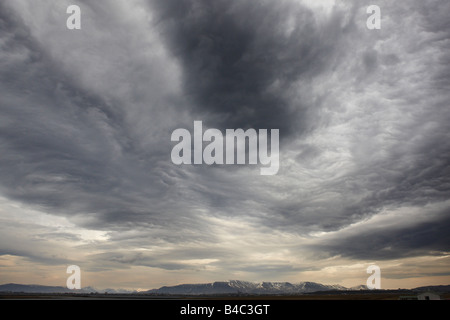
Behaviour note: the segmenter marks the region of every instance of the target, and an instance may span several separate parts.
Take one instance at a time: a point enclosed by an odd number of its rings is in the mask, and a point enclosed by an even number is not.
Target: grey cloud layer
[[[212,124],[223,128],[281,128],[282,137],[288,134],[299,134],[309,131],[315,127],[320,104],[310,105],[301,100],[294,101],[291,97],[290,91],[296,89],[292,86],[299,81],[306,84],[310,79],[332,67],[339,54],[342,32],[350,28],[343,20],[342,12],[337,11],[325,21],[316,20],[312,11],[301,4],[288,1],[261,1],[257,2],[245,1],[149,1],[158,13],[158,23],[173,54],[182,63],[185,98],[192,103],[194,111],[200,116],[210,115]]]
[[[447,22],[450,11],[449,1],[394,3],[382,0],[383,24],[380,32],[365,29],[366,4],[359,1],[343,3],[326,14],[295,1],[151,1],[107,3],[80,1],[83,11],[83,29],[79,34],[56,28],[49,22],[55,13],[28,1],[0,2],[0,111],[0,190],[3,197],[65,217],[80,227],[108,231],[109,243],[80,245],[92,261],[102,261],[102,266],[114,268],[138,265],[174,270],[190,268],[189,259],[217,259],[209,264],[228,270],[243,270],[263,274],[271,271],[292,272],[313,267],[290,265],[289,255],[313,256],[309,250],[320,251],[323,257],[338,255],[359,259],[386,259],[449,252],[448,221],[450,207],[446,203],[450,189],[450,136],[449,129],[450,29]],[[191,126],[193,120],[204,120],[208,126],[219,128],[279,128],[283,138],[280,173],[271,179],[260,177],[252,167],[173,166],[170,160],[170,135],[173,128]],[[423,207],[440,207],[419,224],[407,226],[401,217],[386,231],[372,227],[347,234],[345,228],[384,212]],[[247,250],[264,251],[266,233],[275,241],[269,252],[286,249],[285,260],[246,261]],[[3,245],[0,254],[33,255],[12,245]],[[37,236],[42,240],[74,237],[47,231]],[[336,231],[336,236],[315,239],[311,234]],[[250,229],[232,232],[241,223]],[[281,233],[293,236],[287,240],[277,236]],[[143,248],[152,253],[129,251]]]

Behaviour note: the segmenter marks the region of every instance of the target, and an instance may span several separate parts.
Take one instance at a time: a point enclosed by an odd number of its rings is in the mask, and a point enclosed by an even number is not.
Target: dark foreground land
[[[367,291],[333,292],[324,292],[295,295],[168,295],[146,294],[103,294],[99,293],[83,294],[73,294],[69,293],[59,294],[19,293],[0,293],[0,300],[237,300],[329,300],[402,300],[399,298],[407,296],[410,297],[417,296],[417,292],[412,292],[408,290],[384,290],[379,292]],[[444,293],[440,295],[442,300],[450,300],[450,293]]]

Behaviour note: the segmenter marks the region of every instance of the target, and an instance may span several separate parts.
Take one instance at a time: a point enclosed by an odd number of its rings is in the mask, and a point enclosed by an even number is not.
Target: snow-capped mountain
[[[358,285],[360,286],[355,286],[348,289],[351,290],[356,291],[359,290],[369,290],[367,286],[365,285]]]
[[[340,285],[324,285],[319,283],[309,282],[292,283],[286,282],[262,282],[258,283],[235,280],[231,280],[226,282],[218,282],[203,284],[185,284],[173,286],[165,286],[160,288],[147,291],[147,293],[164,294],[200,295],[203,294],[295,294],[316,292],[323,291],[350,290]]]

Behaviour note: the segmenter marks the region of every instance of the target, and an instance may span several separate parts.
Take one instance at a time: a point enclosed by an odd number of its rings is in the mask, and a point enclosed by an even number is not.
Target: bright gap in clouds
[[[107,232],[96,230],[83,228],[72,222],[66,217],[46,213],[43,207],[41,212],[37,207],[31,208],[19,202],[12,202],[11,200],[0,197],[0,216],[2,235],[8,234],[12,237],[19,236],[13,229],[18,229],[23,228],[27,230],[27,233],[20,234],[23,238],[36,239],[45,239],[46,236],[59,235],[63,241],[66,240],[66,245],[72,246],[76,246],[93,242],[102,242],[108,240]]]
[[[303,4],[311,8],[316,10],[319,9],[323,10],[327,13],[329,13],[333,8],[336,4],[336,0],[293,0],[294,2],[298,2]]]

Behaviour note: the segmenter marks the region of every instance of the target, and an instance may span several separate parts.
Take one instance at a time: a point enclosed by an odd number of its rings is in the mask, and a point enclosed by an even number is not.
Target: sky
[[[450,284],[450,24],[450,2],[446,0],[369,1],[253,0],[102,0],[98,1],[66,0],[0,0],[0,282],[66,286],[68,265],[80,266],[82,286],[143,290],[184,283],[204,283],[225,280],[311,282],[349,286],[366,284],[368,266],[375,264],[381,269],[381,287],[385,289]],[[194,121],[202,121],[204,129],[280,129],[280,167],[277,175],[261,176],[257,165],[177,165],[171,162],[172,132],[179,127],[192,131]],[[68,30],[66,8],[73,3],[81,8],[81,30]],[[368,5],[378,5],[381,10],[381,29],[369,30],[366,24]]]

